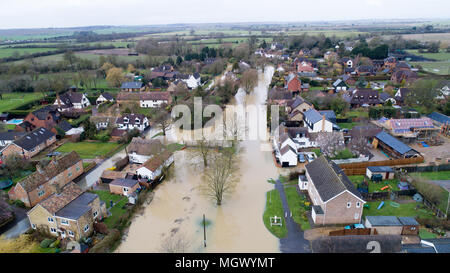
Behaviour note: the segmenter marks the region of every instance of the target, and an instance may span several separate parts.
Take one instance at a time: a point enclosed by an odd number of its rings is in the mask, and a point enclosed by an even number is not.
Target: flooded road
[[[196,158],[192,156],[192,151],[186,150],[176,152],[172,178],[166,180],[155,189],[154,199],[144,210],[143,214],[135,217],[117,252],[162,252],[168,244],[176,244],[183,245],[183,250],[187,252],[279,252],[279,240],[270,233],[265,227],[262,220],[266,199],[266,191],[273,189],[273,185],[266,182],[270,178],[278,177],[279,171],[274,164],[268,141],[252,140],[245,140],[240,143],[241,150],[239,167],[240,181],[231,195],[224,198],[223,206],[217,207],[214,202],[201,193],[198,187],[201,183],[201,171],[196,169],[192,163]],[[264,72],[260,71],[258,85],[249,96],[241,89],[236,96],[236,104],[253,104],[258,105],[264,103],[267,97],[267,91],[274,71],[273,67],[267,67]],[[204,213],[208,224],[206,231],[206,248],[203,244],[203,232],[202,219]]]

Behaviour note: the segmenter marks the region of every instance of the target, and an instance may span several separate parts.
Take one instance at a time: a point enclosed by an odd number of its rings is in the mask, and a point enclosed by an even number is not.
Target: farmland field
[[[411,64],[415,66],[418,65],[422,66],[423,70],[428,72],[437,74],[442,75],[449,75],[450,73],[450,62],[411,62]]]
[[[443,50],[442,50],[438,53],[421,53],[417,51],[419,50],[408,50],[406,51],[415,55],[422,56],[426,58],[435,60],[440,61],[446,61],[450,62],[450,53],[446,52]]]
[[[0,101],[0,113],[3,112],[8,111],[17,107],[23,104],[39,99],[43,97],[43,93],[6,93],[2,94],[3,99],[1,100]]]
[[[439,41],[444,42],[450,42],[450,33],[427,33],[423,34],[407,34],[401,35],[403,39],[412,40],[427,41],[431,42],[435,42]],[[388,35],[384,37],[386,38],[384,39],[390,39],[396,37],[392,35]]]
[[[0,58],[9,57],[11,56],[16,52],[20,55],[37,53],[44,52],[53,51],[57,49],[55,48],[8,48],[2,47],[4,48],[0,48]]]

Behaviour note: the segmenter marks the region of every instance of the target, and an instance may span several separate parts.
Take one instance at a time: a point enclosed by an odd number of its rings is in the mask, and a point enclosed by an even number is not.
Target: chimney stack
[[[323,115],[322,118],[322,132],[325,132],[325,115]]]

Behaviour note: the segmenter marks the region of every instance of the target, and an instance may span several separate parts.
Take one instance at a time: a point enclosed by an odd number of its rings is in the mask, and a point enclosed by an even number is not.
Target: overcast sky
[[[82,0],[0,0],[0,28],[19,28],[64,27],[102,25],[142,25],[184,23],[244,22],[291,21],[310,21],[372,19],[442,18],[450,18],[450,0],[444,0],[208,0]]]

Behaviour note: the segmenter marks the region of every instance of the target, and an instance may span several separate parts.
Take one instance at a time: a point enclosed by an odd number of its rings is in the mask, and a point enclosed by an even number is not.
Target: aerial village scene
[[[132,252],[177,253],[231,252],[288,253],[371,252],[365,248],[368,241],[379,241],[383,253],[450,253],[450,233],[450,22],[446,20],[412,20],[287,23],[193,24],[118,27],[112,26],[42,29],[0,29],[0,252],[45,253],[124,253]],[[257,120],[248,113],[240,120],[232,110],[238,106],[266,110]],[[210,132],[230,117],[232,121],[222,126],[221,137]],[[251,137],[255,124],[264,137]]]

